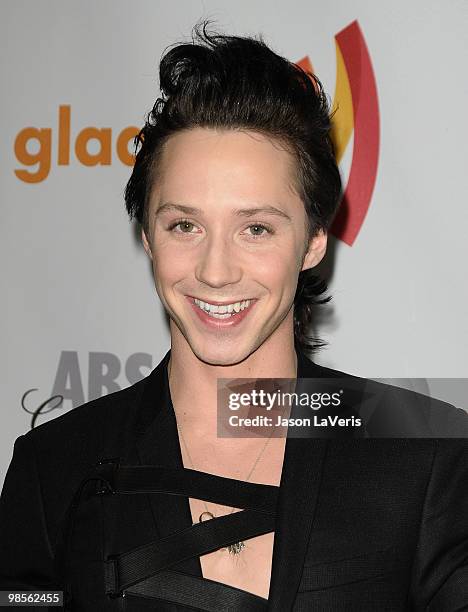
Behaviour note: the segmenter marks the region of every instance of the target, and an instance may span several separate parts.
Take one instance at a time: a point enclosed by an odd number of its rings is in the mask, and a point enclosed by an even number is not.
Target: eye
[[[265,235],[265,233],[268,234],[272,234],[274,233],[272,228],[263,224],[257,223],[249,226],[248,225],[248,229],[252,228],[256,231],[250,236],[253,238],[259,238]],[[262,230],[261,233],[257,233],[257,230]]]
[[[182,230],[174,233],[183,233],[188,234],[192,233],[189,229],[195,227],[193,223],[186,219],[182,219],[177,221],[176,221],[169,226],[168,229],[169,231],[173,231],[176,227],[180,226],[185,229],[180,229]],[[189,231],[185,231],[188,227]]]

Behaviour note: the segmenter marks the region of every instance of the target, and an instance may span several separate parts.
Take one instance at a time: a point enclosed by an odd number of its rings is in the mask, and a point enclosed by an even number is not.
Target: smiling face
[[[148,235],[142,230],[143,245],[152,261],[156,290],[169,316],[172,342],[186,342],[199,359],[212,365],[231,365],[241,362],[260,347],[279,348],[293,342],[293,303],[299,272],[315,265],[322,259],[326,246],[326,234],[320,233],[307,243],[307,218],[303,203],[291,187],[293,157],[260,133],[196,128],[175,134],[166,142],[156,183],[149,200],[149,222]]]

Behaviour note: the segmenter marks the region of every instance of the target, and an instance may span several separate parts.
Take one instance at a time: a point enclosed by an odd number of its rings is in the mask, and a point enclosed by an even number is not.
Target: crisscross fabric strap
[[[97,465],[97,474],[101,474],[113,493],[125,494],[142,493],[166,493],[190,497],[238,508],[257,510],[258,512],[275,513],[279,487],[242,481],[201,472],[187,468],[175,468],[151,465],[135,466],[119,465],[109,463]]]
[[[106,593],[116,596],[129,587],[179,562],[192,557],[202,555],[242,540],[274,531],[275,525],[275,514],[264,513],[248,509],[195,524],[185,530],[176,532],[166,537],[115,556],[111,556],[105,561]]]
[[[97,472],[108,485],[108,491],[114,494],[163,493],[201,499],[237,508],[245,508],[240,511],[199,523],[155,541],[117,555],[112,555],[105,561],[106,593],[115,596],[180,562],[195,556],[199,556],[240,541],[275,531],[276,504],[280,487],[242,481],[184,468],[172,468],[164,466],[129,466],[106,463],[97,466]]]
[[[218,612],[222,610],[242,610],[242,612],[266,612],[268,604],[267,600],[248,592],[214,581],[170,570],[165,570],[127,589],[126,596],[155,597],[167,602],[188,606],[193,609],[209,612]]]

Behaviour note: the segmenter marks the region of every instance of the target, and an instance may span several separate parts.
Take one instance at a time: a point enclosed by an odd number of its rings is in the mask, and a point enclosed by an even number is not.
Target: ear
[[[312,268],[319,264],[325,255],[327,244],[327,233],[320,229],[318,232],[309,242],[308,248],[303,257],[303,263],[301,271],[310,268]]]
[[[152,254],[151,248],[145,232],[143,228],[141,230],[141,235],[143,246],[147,254],[150,258],[151,260],[153,259]]]

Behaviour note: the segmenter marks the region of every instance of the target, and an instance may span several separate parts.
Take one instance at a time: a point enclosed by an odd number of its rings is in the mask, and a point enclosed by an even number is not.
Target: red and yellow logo
[[[332,136],[334,143],[337,162],[340,162],[354,132],[352,160],[349,175],[340,207],[330,230],[335,236],[350,246],[355,242],[369,208],[377,174],[379,150],[379,112],[376,83],[369,53],[358,22],[356,20],[335,35],[336,63],[336,83],[332,110],[336,109],[333,120]],[[312,65],[307,56],[297,63],[301,68],[313,72]]]

